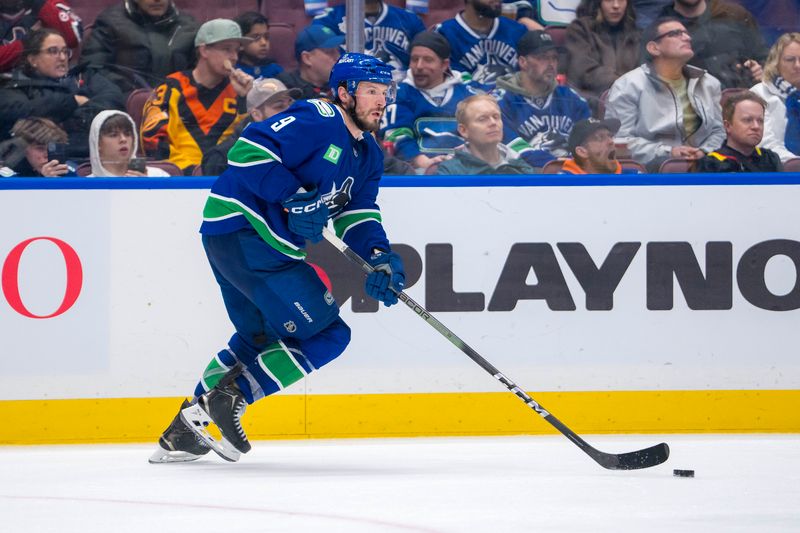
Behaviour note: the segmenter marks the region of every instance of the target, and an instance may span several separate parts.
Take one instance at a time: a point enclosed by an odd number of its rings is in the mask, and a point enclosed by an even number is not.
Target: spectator
[[[273,78],[284,70],[282,66],[269,59],[270,46],[268,21],[266,17],[257,12],[250,11],[240,14],[235,20],[240,27],[244,37],[252,40],[251,42],[243,45],[239,55],[239,60],[236,67],[254,78]]]
[[[506,75],[498,79],[497,90],[505,128],[504,142],[523,157],[531,166],[541,167],[553,158],[567,156],[567,139],[575,123],[579,120],[589,118],[591,113],[587,102],[569,87],[558,85],[555,79],[558,62],[557,48],[548,34],[542,31],[527,32],[517,43],[520,72]]]
[[[313,24],[304,29],[298,34],[295,44],[295,52],[298,64],[298,70],[291,72],[283,72],[275,76],[289,88],[297,88],[301,90],[303,99],[316,98],[332,98],[332,92],[328,85],[329,76],[332,68],[341,55],[341,47],[345,41],[345,37],[334,33],[331,29],[321,25]]]
[[[606,108],[606,118],[617,118],[622,122],[617,141],[626,143],[634,159],[646,166],[650,172],[657,172],[660,163],[669,158],[698,159],[722,144],[724,137],[720,106],[721,91],[719,81],[704,70],[687,65],[693,54],[691,38],[682,23],[672,18],[660,18],[643,32],[646,63],[619,78],[611,87]]]
[[[674,4],[664,8],[660,16],[676,18],[689,32],[695,54],[690,64],[706,70],[721,82],[722,88],[749,87],[761,81],[762,71],[761,64],[767,56],[767,47],[752,15],[741,6],[721,0],[674,0]]]
[[[763,81],[752,88],[753,92],[765,100],[767,104],[765,119],[765,125],[764,136],[760,146],[771,150],[777,153],[783,162],[800,155],[800,150],[794,154],[786,145],[787,127],[788,120],[786,103],[789,96],[797,93],[800,88],[800,33],[795,32],[782,35],[776,42],[771,49],[764,68]]]
[[[500,108],[493,97],[485,94],[471,96],[461,101],[457,106],[456,115],[459,133],[467,142],[456,150],[452,158],[438,164],[437,174],[524,174],[535,173],[534,169],[501,142],[503,135],[503,126]]]
[[[702,172],[778,172],[782,170],[782,164],[778,155],[771,150],[758,148],[764,134],[764,117],[767,103],[760,97],[749,90],[736,94],[727,99],[722,111],[724,125],[727,136],[725,141],[720,148],[708,154],[696,162],[695,171]]]
[[[457,126],[454,118],[457,104],[475,92],[450,71],[450,46],[443,36],[435,32],[422,32],[417,35],[411,45],[411,56],[409,73],[399,87],[396,103],[388,105],[384,118],[384,139],[394,143],[395,155],[411,164],[416,169],[427,169],[431,164],[441,162],[450,151],[463,143],[457,132]]]
[[[191,15],[179,12],[172,0],[126,0],[103,10],[94,21],[91,33],[84,46],[81,55],[82,60],[104,69],[108,76],[125,95],[135,88],[147,88],[161,84],[169,73],[190,69],[194,59],[193,41],[198,25]]]
[[[239,122],[246,117],[245,98],[253,83],[252,77],[237,69],[232,68],[242,44],[251,41],[243,38],[238,24],[228,19],[214,19],[203,24],[198,31],[195,40],[198,59],[197,65],[193,70],[173,73],[168,76],[165,83],[157,88],[154,95],[144,106],[143,114],[142,139],[146,153],[153,158],[169,160],[188,173],[196,165],[201,163],[203,152],[220,143],[231,135]]]
[[[599,120],[594,118],[577,121],[570,134],[568,144],[569,151],[574,158],[564,161],[560,174],[609,174],[638,173],[638,170],[624,169],[616,157],[616,150],[614,140],[614,136],[620,128],[620,121],[616,119]]]
[[[501,16],[501,4],[495,0],[466,0],[465,10],[436,26],[435,30],[445,36],[451,47],[451,67],[468,75],[473,81],[486,85],[493,86],[499,76],[512,72],[517,68],[517,56],[516,43],[527,31],[525,26],[515,21]]]
[[[635,68],[641,63],[640,31],[636,28],[636,17],[631,0],[582,0],[577,10],[578,18],[571,22],[566,31],[566,46],[568,54],[567,78],[571,86],[576,88],[589,102],[593,109],[597,109],[600,96],[607,90],[617,78]]]
[[[23,51],[23,41],[27,34],[34,30],[42,28],[51,28],[60,33],[69,48],[74,49],[79,46],[82,36],[82,29],[81,20],[71,9],[67,2],[60,0],[0,0],[0,72],[6,72],[12,70],[17,63]]]
[[[51,119],[69,134],[68,157],[84,160],[88,155],[88,137],[91,121],[98,112],[105,109],[123,109],[124,103],[122,95],[117,87],[97,71],[82,64],[69,71],[69,62],[72,52],[61,34],[52,28],[31,31],[25,39],[20,66],[12,72],[11,77],[0,84],[0,138],[7,138],[11,124],[22,118],[37,116]]]
[[[417,34],[425,30],[423,23],[417,15],[409,11],[390,5],[385,4],[382,0],[365,0],[365,36],[364,53],[378,58],[395,68],[393,75],[394,79],[399,82],[404,77],[409,64],[410,43]],[[344,35],[345,29],[345,16],[346,6],[342,4],[325,10],[313,20],[313,24],[317,24],[327,27],[338,35]]]
[[[772,46],[782,34],[795,31],[800,27],[800,3],[796,0],[736,0],[752,14],[768,45]]]
[[[541,21],[538,18],[537,10],[538,4],[538,0],[503,0],[502,5],[502,15],[517,21],[525,26],[527,30],[543,30],[544,28]]]
[[[18,120],[11,129],[13,138],[0,144],[0,154],[2,154],[2,168],[0,174],[5,177],[17,176],[24,177],[60,177],[75,176],[76,164],[71,161],[61,161],[49,158],[48,147],[53,143],[65,144],[68,138],[67,133],[51,120],[43,118],[34,117]]]
[[[145,166],[140,169],[134,167],[131,162],[138,152],[138,145],[136,127],[132,118],[126,113],[120,111],[110,110],[100,112],[94,119],[91,126],[89,142],[91,169],[90,177],[169,177],[168,173],[162,169],[151,166]]]
[[[235,132],[224,141],[206,151],[202,160],[202,170],[205,175],[220,175],[227,167],[227,153],[233,146],[240,136],[244,128],[252,122],[259,122],[275,115],[289,108],[295,100],[300,98],[302,92],[298,89],[288,89],[280,80],[269,78],[256,79],[246,99],[248,116],[239,123]]]

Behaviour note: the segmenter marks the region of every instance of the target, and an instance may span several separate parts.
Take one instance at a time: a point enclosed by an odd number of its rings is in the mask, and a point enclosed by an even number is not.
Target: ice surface
[[[195,463],[148,465],[152,445],[0,447],[0,531],[78,533],[237,531],[244,532],[485,532],[524,531],[585,532],[800,532],[800,435],[747,435],[589,436],[586,440],[603,451],[617,453],[642,448],[663,441],[669,442],[673,456],[664,464],[648,470],[623,472],[605,471],[562,436],[283,441],[258,441],[238,464],[227,463],[212,454]],[[696,478],[675,478],[674,469],[695,469]]]

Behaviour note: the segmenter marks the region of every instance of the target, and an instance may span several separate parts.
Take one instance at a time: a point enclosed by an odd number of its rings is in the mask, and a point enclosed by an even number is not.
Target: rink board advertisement
[[[526,186],[459,186],[407,187],[388,180],[379,197],[387,233],[407,266],[407,293],[520,386],[557,413],[567,412],[573,423],[593,431],[799,431],[800,360],[797,356],[800,297],[800,185],[668,185]],[[157,434],[182,396],[190,395],[201,370],[233,333],[196,233],[207,189],[197,186],[180,189],[2,190],[5,208],[0,216],[2,372],[0,376],[0,411],[6,417],[59,416],[48,428],[29,429],[44,441],[75,441],[74,428],[84,424],[94,428],[120,407],[135,411],[139,429],[106,426],[94,432],[96,440],[138,440]],[[546,425],[495,380],[406,307],[381,308],[363,294],[363,276],[333,248],[325,243],[311,248],[309,258],[326,273],[354,338],[343,357],[252,410],[256,435],[284,436],[546,432]],[[0,442],[17,442],[4,428]]]

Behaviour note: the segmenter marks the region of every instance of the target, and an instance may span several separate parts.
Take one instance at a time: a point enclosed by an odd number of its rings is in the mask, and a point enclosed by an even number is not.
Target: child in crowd
[[[90,130],[89,144],[91,167],[91,173],[88,177],[168,177],[168,173],[162,169],[150,166],[138,167],[139,158],[134,159],[137,153],[138,145],[136,127],[132,118],[126,113],[114,110],[101,111],[93,120]]]

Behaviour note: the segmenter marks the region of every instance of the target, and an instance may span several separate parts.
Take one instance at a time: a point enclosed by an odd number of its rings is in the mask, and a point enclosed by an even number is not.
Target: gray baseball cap
[[[256,79],[252,88],[247,94],[246,101],[247,111],[249,112],[273,98],[278,96],[287,95],[296,100],[302,96],[302,91],[297,88],[287,89],[284,83],[279,80],[271,78]]]
[[[234,21],[229,19],[219,18],[208,21],[201,25],[196,34],[194,43],[195,47],[202,45],[208,45],[229,40],[237,40],[243,45],[251,42],[254,40],[242,36],[241,27]]]

